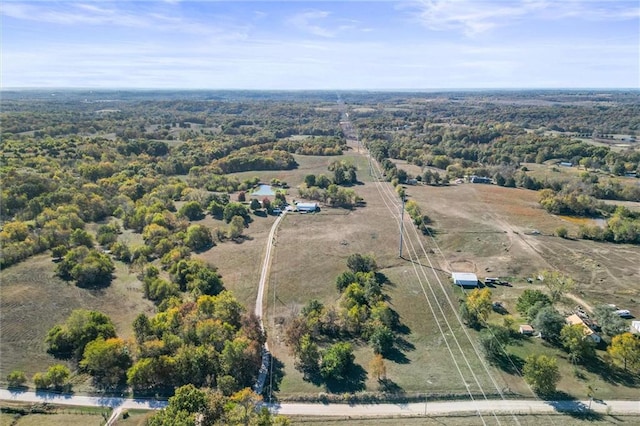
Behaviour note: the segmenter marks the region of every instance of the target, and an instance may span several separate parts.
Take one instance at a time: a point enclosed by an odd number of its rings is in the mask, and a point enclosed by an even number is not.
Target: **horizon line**
[[[378,92],[401,92],[442,91],[510,91],[545,90],[549,91],[568,90],[609,90],[613,91],[624,90],[629,90],[640,91],[640,87],[591,87],[587,86],[581,87],[471,87],[416,88],[311,88],[307,89],[299,88],[280,89],[273,88],[269,89],[261,88],[188,88],[172,87],[168,88],[158,87],[116,87],[74,86],[75,87],[55,86],[11,86],[9,87],[0,87],[0,91],[36,90],[49,91],[54,90],[77,91],[81,90],[100,91],[122,91],[126,90],[135,91],[245,91],[268,92],[343,92],[347,91]]]

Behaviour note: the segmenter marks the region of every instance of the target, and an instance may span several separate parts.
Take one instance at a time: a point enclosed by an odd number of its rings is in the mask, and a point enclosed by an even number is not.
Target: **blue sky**
[[[464,88],[640,88],[640,0],[491,0],[355,1],[91,1],[41,1],[23,2],[3,0],[0,9],[2,29],[2,87],[180,88],[193,89],[435,89]]]

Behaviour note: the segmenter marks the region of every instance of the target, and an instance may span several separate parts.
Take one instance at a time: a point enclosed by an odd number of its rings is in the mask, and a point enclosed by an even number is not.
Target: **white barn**
[[[452,277],[454,284],[464,287],[478,287],[478,279],[476,275],[472,273],[458,272],[453,272]]]
[[[318,210],[318,204],[316,203],[297,203],[296,206],[297,211],[302,212],[314,212]]]

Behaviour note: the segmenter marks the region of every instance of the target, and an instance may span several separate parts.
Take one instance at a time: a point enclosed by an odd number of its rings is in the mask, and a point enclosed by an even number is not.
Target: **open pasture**
[[[2,283],[0,305],[0,376],[3,380],[8,373],[15,369],[23,370],[29,379],[35,374],[60,361],[47,354],[45,340],[48,330],[57,324],[64,322],[73,309],[87,309],[100,311],[108,315],[113,321],[119,336],[126,338],[132,335],[131,325],[136,315],[142,312],[153,314],[154,308],[152,303],[144,299],[139,282],[134,275],[130,274],[126,265],[116,261],[115,278],[109,287],[99,290],[81,289],[58,278],[54,272],[55,264],[49,255],[38,255],[2,271]]]

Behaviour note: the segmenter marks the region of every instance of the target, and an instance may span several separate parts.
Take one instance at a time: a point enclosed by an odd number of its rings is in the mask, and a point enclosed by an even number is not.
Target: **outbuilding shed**
[[[476,274],[463,272],[453,272],[452,277],[454,284],[464,287],[478,287],[478,279]]]
[[[318,204],[316,203],[297,203],[296,206],[297,211],[302,212],[314,212],[318,210]]]
[[[520,324],[519,330],[520,334],[527,335],[533,335],[534,333],[534,329],[531,325],[527,324],[522,324],[521,326]]]

